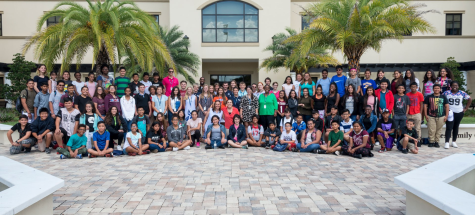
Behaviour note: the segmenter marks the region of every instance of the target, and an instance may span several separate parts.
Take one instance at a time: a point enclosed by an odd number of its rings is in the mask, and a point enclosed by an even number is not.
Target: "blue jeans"
[[[127,121],[126,119],[127,127],[127,131],[131,131],[131,125],[133,120]]]
[[[160,152],[165,152],[166,148],[170,147],[169,146],[168,143],[158,143],[161,145],[166,147],[162,148],[161,148],[157,145],[153,144],[149,144],[149,148],[150,150],[154,150],[156,149]]]
[[[313,150],[321,148],[320,147],[320,145],[318,144],[311,144],[307,146],[308,147],[304,149],[301,147],[301,143],[297,143],[297,147],[300,151],[301,152],[313,152]]]
[[[219,147],[223,145],[221,142],[221,139],[217,140],[211,140],[211,147],[213,148],[216,143],[217,148],[218,147]]]
[[[303,120],[306,124],[308,120],[312,118],[312,115],[301,115],[303,116]]]
[[[351,115],[350,118],[354,123],[356,121],[356,117],[358,116],[355,115]]]

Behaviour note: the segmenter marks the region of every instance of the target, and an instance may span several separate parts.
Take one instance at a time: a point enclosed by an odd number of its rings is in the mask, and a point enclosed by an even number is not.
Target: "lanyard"
[[[190,107],[192,104],[192,97],[190,96],[188,100],[189,102]]]
[[[204,96],[203,98],[205,106],[207,104],[207,100],[208,100],[207,96]]]
[[[160,96],[160,99],[157,95],[158,104],[160,108],[161,106],[161,97],[163,96]]]

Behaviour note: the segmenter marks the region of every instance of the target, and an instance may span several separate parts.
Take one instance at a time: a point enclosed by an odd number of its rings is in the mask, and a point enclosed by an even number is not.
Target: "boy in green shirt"
[[[338,156],[340,153],[341,148],[340,144],[342,143],[343,139],[343,132],[339,130],[340,126],[340,125],[338,121],[332,121],[331,124],[332,131],[329,132],[328,142],[329,143],[325,145],[321,145],[319,150],[317,150],[318,155],[319,154],[328,154],[333,153]]]
[[[86,146],[87,142],[87,138],[84,134],[86,130],[86,125],[82,124],[81,123],[78,127],[77,133],[71,136],[66,146],[68,148],[66,149],[59,147],[55,150],[61,154],[60,159],[74,158],[74,157],[78,159],[82,159],[82,154],[86,154],[87,152]]]
[[[114,82],[117,87],[117,96],[120,98],[125,95],[125,88],[129,86],[130,80],[129,78],[125,76],[126,74],[126,70],[124,67],[120,67],[119,72],[120,76],[118,77],[116,77],[115,82]]]

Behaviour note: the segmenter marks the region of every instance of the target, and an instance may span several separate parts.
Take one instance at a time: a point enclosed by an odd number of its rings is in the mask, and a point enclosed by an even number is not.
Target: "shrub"
[[[17,121],[19,116],[19,114],[15,109],[11,108],[0,108],[0,123],[8,122],[13,121]]]
[[[0,93],[5,96],[5,99],[9,100],[10,103],[14,104],[19,95],[22,90],[26,88],[27,80],[31,78],[31,73],[37,66],[32,62],[25,60],[25,57],[18,53],[17,53],[13,59],[13,63],[9,67],[9,71],[7,77],[11,82],[11,85],[7,85],[7,84],[0,86]]]

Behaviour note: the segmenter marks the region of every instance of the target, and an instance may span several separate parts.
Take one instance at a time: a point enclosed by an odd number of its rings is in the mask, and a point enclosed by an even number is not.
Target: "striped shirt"
[[[124,91],[127,86],[128,88],[129,82],[130,84],[130,79],[127,77],[122,77],[118,76],[120,77],[116,77],[115,82],[116,87],[117,85],[117,96],[119,96],[119,98],[125,95],[125,93]]]

